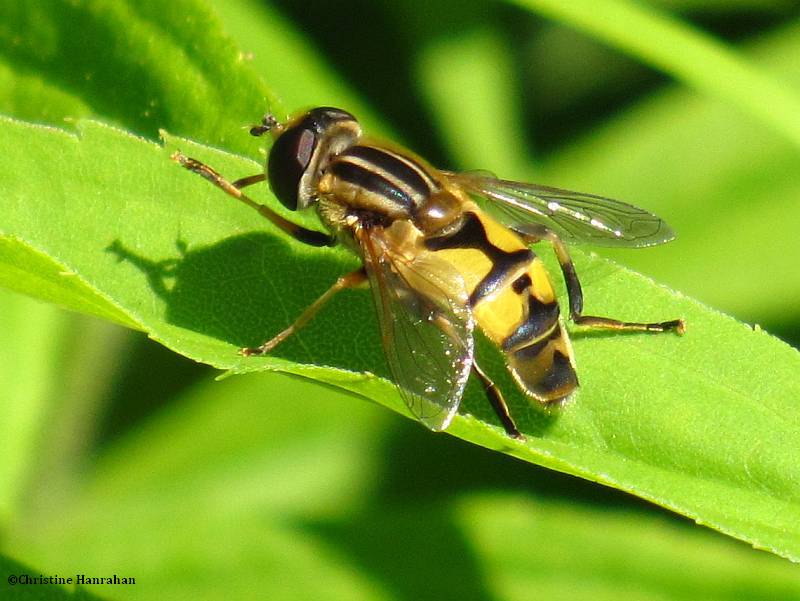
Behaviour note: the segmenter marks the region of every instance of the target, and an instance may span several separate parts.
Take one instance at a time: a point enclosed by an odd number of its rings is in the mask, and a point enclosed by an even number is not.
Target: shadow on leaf
[[[257,346],[284,329],[315,299],[319,297],[338,277],[352,269],[352,264],[331,254],[320,253],[311,260],[305,255],[295,253],[291,245],[262,233],[252,233],[229,238],[210,246],[191,248],[182,240],[176,240],[177,256],[159,260],[144,257],[116,239],[106,250],[136,267],[145,275],[152,291],[166,303],[165,320],[171,324],[229,343],[237,348]],[[369,372],[391,380],[382,350],[377,322],[369,290],[342,291],[305,327],[275,348],[270,355],[301,364],[328,366],[360,373]],[[524,397],[505,369],[502,354],[479,335],[478,354],[504,393],[520,428],[528,435],[540,436],[557,416]],[[462,410],[488,423],[499,423],[480,386],[471,380],[464,395]]]
[[[141,270],[153,292],[166,302],[165,320],[169,323],[229,343],[235,347],[256,346],[285,328],[342,273],[348,270],[346,262],[330,256],[318,256],[312,261],[294,252],[288,244],[262,233],[252,233],[229,238],[210,246],[190,248],[181,240],[176,241],[177,257],[160,260],[145,258],[117,239],[106,250]],[[341,293],[328,304],[310,324],[276,348],[271,354],[294,362],[330,366],[357,371],[381,372],[383,363],[371,299],[367,290],[347,291]],[[339,333],[336,337],[325,333],[331,331]],[[378,350],[365,353],[364,348]]]

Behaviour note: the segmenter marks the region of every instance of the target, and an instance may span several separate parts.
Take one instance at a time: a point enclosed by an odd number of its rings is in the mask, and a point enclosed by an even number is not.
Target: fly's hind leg
[[[487,396],[495,412],[500,419],[507,434],[512,437],[519,440],[525,440],[525,436],[518,430],[514,421],[510,414],[508,407],[500,390],[496,385],[483,371],[479,366],[476,361],[473,361],[472,368],[473,373],[479,378],[483,385]]]
[[[258,347],[241,349],[240,353],[245,356],[259,356],[269,353],[280,343],[306,325],[327,302],[337,293],[344,289],[357,287],[366,281],[366,274],[363,268],[338,278],[334,284],[315,301],[304,310],[294,323],[278,334]]]
[[[551,243],[560,265],[567,289],[569,299],[570,317],[576,324],[596,328],[620,330],[656,332],[666,332],[673,331],[679,334],[685,333],[685,323],[683,319],[679,319],[660,322],[628,322],[606,317],[583,315],[583,292],[574,265],[564,242],[553,232],[541,225],[536,233],[528,232],[520,232],[525,240],[530,243],[546,240]]]

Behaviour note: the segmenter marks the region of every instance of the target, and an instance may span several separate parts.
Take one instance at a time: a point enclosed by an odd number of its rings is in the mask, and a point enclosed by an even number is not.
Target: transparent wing
[[[482,172],[445,173],[446,177],[471,195],[490,201],[484,203],[486,210],[507,225],[522,232],[537,235],[537,225],[546,227],[570,244],[582,243],[602,246],[625,247],[640,247],[656,245],[672,240],[675,236],[670,227],[660,218],[642,209],[623,202],[599,196],[544,186],[497,179]]]
[[[377,228],[371,231],[362,231],[357,236],[362,247],[364,261],[377,311],[384,351],[391,373],[403,399],[416,417],[432,430],[443,430],[449,425],[458,408],[472,366],[474,321],[468,305],[468,297],[462,277],[450,265],[432,257],[421,257],[410,261],[394,252],[382,237],[381,230]]]

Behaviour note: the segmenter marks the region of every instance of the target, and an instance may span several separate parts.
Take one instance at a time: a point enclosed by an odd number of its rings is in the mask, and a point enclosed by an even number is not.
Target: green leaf
[[[82,123],[85,138],[4,122],[0,142],[9,173],[2,173],[3,282],[42,298],[141,328],[183,354],[218,366],[240,370],[265,367],[309,375],[404,410],[392,384],[365,371],[386,375],[367,293],[344,293],[309,329],[269,359],[241,363],[235,352],[238,345],[258,343],[290,322],[304,306],[357,261],[340,251],[310,251],[285,240],[243,207],[169,163],[163,150],[96,125]],[[530,447],[519,448],[497,429],[465,416],[453,426],[463,436],[494,448],[511,445],[518,456],[632,491],[779,553],[797,558],[797,469],[785,458],[797,455],[796,353],[759,332],[752,332],[700,306],[596,259],[578,254],[578,267],[587,285],[588,310],[632,318],[688,317],[690,333],[683,339],[636,336],[614,337],[575,336],[583,388],[573,404],[548,414],[528,405],[515,391],[494,355],[493,367],[523,428],[531,435]],[[21,117],[57,123],[63,118],[96,114],[152,139],[158,126],[255,157],[257,143],[239,130],[275,101],[204,4],[185,0],[168,4],[121,2],[12,4],[0,6],[3,92],[0,107]],[[293,103],[321,98],[333,77],[307,96],[304,90],[329,68],[303,70],[313,59],[292,36],[276,44],[253,45],[260,70],[275,78]],[[260,171],[262,166],[186,143],[180,145],[234,178]],[[721,83],[696,83],[751,111],[765,87],[737,97]],[[463,410],[494,424],[479,390],[467,393]],[[783,108],[771,122],[793,126],[786,93],[779,93]],[[755,81],[741,65],[730,70],[737,86]],[[273,34],[258,17],[252,40]],[[706,78],[716,65],[713,53],[701,57]],[[238,31],[246,29],[246,13],[238,12]],[[478,40],[479,55],[495,47]],[[674,253],[670,247],[643,253]],[[502,93],[490,101],[503,107]]]
[[[544,182],[607,194],[647,208],[666,218],[679,234],[675,243],[643,252],[609,251],[607,255],[745,320],[774,324],[796,323],[800,316],[800,305],[785,300],[800,297],[800,272],[797,268],[796,234],[787,224],[800,221],[797,172],[800,166],[797,149],[780,136],[753,123],[727,104],[676,86],[649,97],[549,158],[544,165]],[[800,25],[793,23],[769,33],[742,49],[753,63],[795,85],[800,79]]]
[[[137,328],[136,323],[128,318],[121,310],[90,287],[68,270],[24,242],[10,237],[0,239],[0,285],[67,308],[114,321],[132,328]]]
[[[339,274],[358,264],[341,249],[310,249],[285,238],[251,211],[167,159],[170,151],[94,122],[79,123],[80,137],[46,128],[5,120],[0,128],[0,152],[15,164],[0,175],[0,187],[7,191],[0,204],[4,219],[0,233],[37,249],[107,299],[161,343],[193,359],[233,371],[278,370],[313,378],[374,400],[407,414],[392,383],[370,374],[386,375],[368,292],[344,292],[308,328],[264,358],[243,359],[236,354],[239,346],[256,344],[284,327]],[[510,440],[498,425],[478,387],[469,388],[461,415],[449,430],[453,435],[521,458],[629,491],[781,555],[800,559],[800,506],[797,502],[800,407],[800,355],[787,345],[595,256],[576,253],[576,266],[586,286],[587,311],[632,319],[686,318],[690,330],[685,337],[575,333],[573,337],[582,387],[573,402],[546,411],[527,402],[515,389],[492,352],[486,359],[506,393],[527,443]],[[235,179],[259,170],[252,162],[180,140],[180,147]],[[42,155],[59,156],[58,162],[42,161]]]
[[[783,224],[800,221],[798,148],[753,119],[742,119],[741,111],[727,102],[675,84],[648,96],[525,170],[524,161],[507,159],[508,147],[523,155],[518,137],[523,127],[502,90],[503,63],[495,58],[494,45],[483,51],[485,63],[475,57],[485,37],[460,34],[455,39],[422,46],[420,86],[430,100],[428,109],[446,133],[445,137],[460,168],[488,167],[504,178],[519,173],[519,179],[603,194],[642,206],[665,218],[679,235],[673,244],[641,251],[605,249],[604,255],[746,321],[781,328],[800,319],[800,303],[786,303],[784,299],[800,297],[800,272],[797,266],[795,231]],[[790,84],[800,82],[800,26],[794,21],[740,47],[744,60]],[[541,63],[557,65],[576,53],[576,37],[563,32],[547,46],[548,52],[533,57],[538,70]],[[589,51],[583,58],[571,58],[588,66],[582,76],[589,77],[599,59]],[[475,88],[471,95],[452,95],[451,90]],[[560,98],[566,93],[559,86],[550,92]],[[528,94],[539,94],[545,91],[529,88]]]
[[[5,527],[24,498],[23,491],[33,474],[42,425],[51,407],[49,401],[54,391],[60,360],[62,336],[58,335],[63,329],[68,316],[54,308],[3,290],[0,294],[0,435],[3,451],[0,455],[0,526]]]
[[[137,599],[206,599],[267,597],[280,599],[297,598],[370,599],[376,585],[323,543],[307,535],[298,520],[336,517],[365,502],[380,479],[381,450],[388,414],[365,403],[343,405],[343,395],[310,382],[272,373],[261,373],[215,382],[207,378],[123,439],[108,446],[99,461],[93,465],[79,494],[56,503],[57,510],[46,511],[26,526],[12,530],[7,541],[27,557],[60,573],[102,574],[112,570],[137,577]]]
[[[281,114],[284,109],[247,63],[247,59],[223,31],[219,21],[206,3],[195,0],[177,0],[170,2],[101,1],[72,3],[59,0],[44,0],[30,4],[0,2],[0,79],[10,91],[0,95],[0,106],[4,112],[59,125],[63,121],[97,114],[136,133],[155,139],[161,127],[239,152],[257,153],[258,142],[248,136],[239,135],[242,127],[254,122],[270,108]]]
[[[205,599],[261,597],[284,599],[419,599],[428,597],[470,599],[607,599],[624,600],[697,598],[734,601],[742,598],[779,600],[795,599],[800,589],[796,567],[771,555],[759,554],[730,539],[648,511],[580,503],[573,495],[553,499],[552,475],[529,468],[526,494],[463,492],[452,472],[452,453],[464,455],[464,446],[450,440],[434,440],[427,466],[413,465],[412,481],[426,469],[442,470],[443,487],[437,492],[412,490],[392,495],[392,458],[408,471],[408,450],[425,435],[419,426],[390,420],[377,406],[350,403],[342,393],[295,378],[263,372],[217,382],[203,381],[124,437],[106,448],[77,497],[13,533],[10,542],[25,555],[61,574],[114,570],[137,576],[137,599]]]
[[[653,516],[645,517],[634,511],[614,511],[527,496],[499,493],[463,495],[445,502],[427,503],[412,500],[407,506],[380,505],[338,522],[314,523],[312,531],[321,534],[328,543],[341,549],[373,576],[389,584],[403,598],[514,599],[626,600],[659,599],[794,599],[800,590],[794,567],[766,555],[760,555],[699,530],[691,532]]]
[[[579,504],[567,505],[561,502],[503,494],[470,495],[456,503],[453,520],[463,530],[473,552],[479,555],[486,580],[497,587],[496,598],[527,599],[531,598],[584,600],[699,599],[794,599],[800,592],[800,585],[795,566],[780,562],[699,530],[687,531],[656,516],[645,516],[633,511],[609,511]]]
[[[223,18],[225,30],[231,33],[251,61],[253,66],[269,83],[273,90],[280,90],[283,105],[292,109],[315,106],[341,106],[358,115],[361,122],[367,124],[370,130],[380,132],[386,129],[385,124],[356,93],[352,91],[336,73],[332,65],[308,41],[302,31],[294,29],[288,19],[270,4],[251,0],[226,0],[214,3],[214,10]]]
[[[800,95],[782,81],[751,65],[743,58],[719,41],[664,13],[628,0],[577,1],[563,2],[556,0],[514,0],[515,4],[580,29],[635,56],[698,89],[727,101],[773,128],[796,145],[800,144]]]
[[[514,89],[511,66],[507,51],[496,34],[485,27],[426,44],[421,51],[417,72],[432,113],[438,118],[441,134],[457,164],[466,169],[482,169],[503,173],[502,177],[523,180],[531,177],[530,165],[520,158],[525,156],[525,143],[518,104],[513,101]],[[471,94],[454,94],[453,90],[469,89]]]
[[[0,526],[5,531],[33,506],[63,499],[73,491],[78,473],[84,469],[85,453],[93,441],[95,419],[102,414],[109,387],[114,382],[130,331],[106,322],[64,312],[55,307],[0,289],[0,436],[3,451],[0,455]],[[21,262],[15,272],[22,267],[41,267],[38,256],[31,265]],[[66,287],[71,290],[76,280],[67,278]]]

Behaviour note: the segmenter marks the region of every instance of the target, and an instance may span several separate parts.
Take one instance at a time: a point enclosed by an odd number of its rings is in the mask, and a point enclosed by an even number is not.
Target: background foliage
[[[681,237],[664,248],[613,254],[615,259],[750,323],[757,323],[797,346],[800,339],[798,252],[793,223],[797,223],[800,21],[792,3],[768,0],[715,3],[674,0],[644,3],[476,2],[317,3],[218,1],[210,9],[200,2],[64,2],[0,3],[0,110],[12,117],[73,129],[81,117],[95,117],[156,141],[159,129],[256,158],[259,144],[239,129],[265,110],[334,103],[358,114],[372,131],[391,134],[442,166],[473,168],[631,199],[668,218]],[[797,598],[800,582],[795,567],[622,494],[480,449],[448,436],[431,436],[417,425],[328,388],[269,372],[212,382],[215,372],[177,356],[136,333],[5,292],[0,299],[0,407],[5,456],[0,464],[0,516],[5,554],[45,574],[133,575],[138,585],[91,590],[110,598],[239,598],[263,591],[276,598],[615,598]],[[773,471],[754,474],[763,492],[778,489],[775,522],[798,509],[797,475],[776,464]],[[15,267],[40,261],[4,237],[0,251],[5,286],[30,289]],[[41,265],[35,287],[59,295],[48,283],[62,277],[52,266]],[[197,208],[218,218],[226,211],[211,193]],[[92,312],[132,326],[111,302]],[[164,198],[190,194],[177,173]],[[125,156],[106,156],[109,172],[126,169]],[[37,181],[36,165],[61,158],[43,155],[21,177]],[[731,431],[700,422],[710,441]],[[15,165],[12,138],[5,133],[6,165]],[[132,174],[132,189],[161,176]],[[85,301],[87,292],[77,285],[68,298]],[[782,448],[759,451],[779,462]],[[183,230],[190,245],[203,233]],[[206,107],[221,104],[225,114],[210,114]]]

